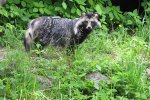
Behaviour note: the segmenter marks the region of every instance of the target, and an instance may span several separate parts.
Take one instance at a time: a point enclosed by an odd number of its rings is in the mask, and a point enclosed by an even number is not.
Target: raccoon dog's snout
[[[88,22],[88,24],[86,28],[86,29],[91,30],[92,30],[92,26],[91,22]]]
[[[89,30],[92,30],[92,27],[90,26],[85,27]]]

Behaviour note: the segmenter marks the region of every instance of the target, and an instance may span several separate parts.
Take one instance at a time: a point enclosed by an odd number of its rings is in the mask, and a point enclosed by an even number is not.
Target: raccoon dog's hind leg
[[[39,19],[35,19],[33,20],[29,23],[28,28],[25,34],[24,41],[25,50],[28,51],[30,50],[35,39],[36,37],[37,39],[38,33],[34,32],[39,28],[40,22],[40,20]]]

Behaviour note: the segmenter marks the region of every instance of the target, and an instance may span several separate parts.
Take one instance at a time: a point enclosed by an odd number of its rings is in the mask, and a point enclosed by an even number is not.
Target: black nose
[[[89,26],[86,28],[90,30],[93,28]]]

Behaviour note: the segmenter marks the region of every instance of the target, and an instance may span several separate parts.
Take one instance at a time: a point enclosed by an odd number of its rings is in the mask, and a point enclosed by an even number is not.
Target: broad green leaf
[[[61,12],[62,11],[62,7],[55,7],[55,11],[57,11]]]
[[[67,4],[64,2],[62,2],[62,5],[64,9],[67,9]]]
[[[112,12],[109,12],[109,16],[111,20],[114,19],[114,16]]]
[[[14,17],[14,14],[12,13],[9,14],[11,15],[9,16]]]
[[[44,12],[43,8],[40,8],[39,10],[41,14],[44,14]]]
[[[20,2],[20,0],[14,0],[14,2],[12,3],[19,4]],[[8,1],[9,1],[10,0],[8,0]]]
[[[0,14],[6,17],[8,17],[8,13],[5,9],[1,9]]]
[[[89,4],[93,6],[94,5],[94,1],[92,0],[88,0],[89,3],[91,3]]]
[[[84,6],[80,5],[80,7],[82,11],[86,11],[86,10]]]
[[[51,14],[51,11],[49,9],[45,8],[44,11],[46,14]]]
[[[44,7],[43,1],[40,1],[39,3],[39,7]]]
[[[34,12],[38,12],[38,8],[34,8],[33,11]]]
[[[6,2],[13,3],[14,3],[14,0],[9,0]]]
[[[115,10],[113,13],[116,19],[119,20],[120,20],[119,15]]]
[[[76,0],[77,3],[83,5],[85,5],[85,0]]]
[[[111,8],[109,6],[105,8],[105,13],[109,13],[111,10]]]
[[[108,0],[108,5],[111,6],[112,6],[112,2]]]
[[[101,66],[97,65],[96,64],[96,68],[100,71],[102,70]]]
[[[105,22],[106,18],[105,14],[104,16],[103,14],[101,20],[103,22]]]
[[[102,10],[100,5],[97,4],[95,7],[95,9],[98,13],[99,14],[101,15],[102,14]]]
[[[77,8],[73,7],[72,6],[71,13],[75,13],[76,11],[76,9]]]
[[[39,7],[39,3],[35,2],[33,2],[34,7]]]
[[[22,20],[24,21],[28,21],[30,19],[28,17],[24,16],[22,16]]]
[[[21,0],[21,5],[24,7],[26,7],[26,2],[22,1]]]
[[[65,16],[69,18],[71,16],[70,13],[65,12]]]
[[[127,23],[129,25],[131,25],[133,22],[130,20],[128,20]]]
[[[133,12],[135,15],[138,15],[138,12],[136,8]]]
[[[20,15],[20,13],[15,11],[13,13],[18,16]]]
[[[150,12],[150,8],[148,8],[144,11]]]
[[[77,10],[77,14],[80,16],[81,16],[81,12],[78,8]]]

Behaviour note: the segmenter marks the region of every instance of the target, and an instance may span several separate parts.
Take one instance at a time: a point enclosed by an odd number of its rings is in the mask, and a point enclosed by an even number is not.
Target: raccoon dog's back
[[[43,16],[45,17],[41,17],[37,19],[32,20],[29,24],[28,26],[28,30],[27,30],[24,42],[26,49],[30,49],[31,47],[31,45],[35,39],[39,41],[43,46],[45,46],[49,44],[54,46],[65,47],[69,45],[69,42],[71,38],[72,34],[74,34],[73,28],[75,24],[75,22],[79,19],[73,19],[75,20],[65,18],[55,17],[51,17]]]

